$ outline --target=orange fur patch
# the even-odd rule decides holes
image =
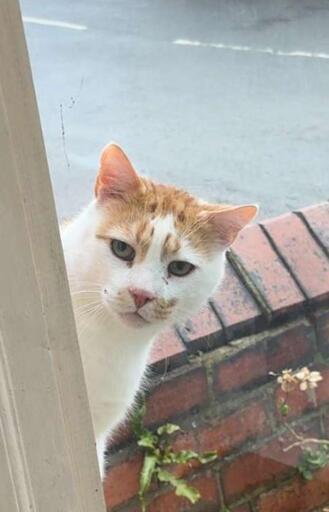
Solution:
[[[212,253],[217,247],[216,227],[200,218],[200,213],[206,211],[212,212],[211,205],[202,204],[195,198],[186,192],[173,186],[157,184],[146,178],[140,177],[140,187],[132,193],[123,194],[119,197],[106,198],[102,200],[102,206],[105,210],[104,218],[98,230],[98,236],[106,238],[111,227],[118,227],[124,232],[127,243],[141,248],[141,259],[145,256],[152,239],[153,233],[150,221],[157,217],[166,217],[169,213],[173,215],[178,237],[183,237],[188,239],[198,252],[206,256]],[[179,239],[171,235],[166,239],[163,249],[163,255],[168,256],[177,252],[180,246]]]
[[[163,260],[173,255],[179,251],[181,246],[181,244],[179,240],[174,235],[170,234],[168,234],[163,245],[161,256]]]
[[[166,240],[165,252],[177,252],[179,240],[184,237],[190,241],[197,251],[207,256],[217,249],[219,243],[226,247],[232,243],[241,229],[257,214],[257,207],[250,205],[246,205],[239,207],[232,207],[228,205],[214,205],[203,203],[186,192],[173,186],[157,184],[150,180],[139,176],[123,151],[117,144],[113,143],[106,146],[101,154],[99,174],[97,178],[95,192],[99,201],[106,209],[106,214],[100,230],[100,235],[104,236],[111,225],[119,226],[124,233],[127,242],[140,250],[140,258],[145,257],[153,236],[150,220],[171,214],[174,218],[178,239]]]

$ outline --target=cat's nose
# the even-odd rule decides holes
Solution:
[[[137,308],[141,308],[142,307],[148,302],[154,300],[155,296],[150,292],[146,290],[137,288],[130,287],[128,290],[132,297],[134,301]]]

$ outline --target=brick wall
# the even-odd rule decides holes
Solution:
[[[296,391],[289,396],[290,412],[286,420],[299,431],[329,438],[329,368],[326,363],[329,353],[329,203],[324,203],[247,228],[229,252],[226,276],[222,287],[205,308],[185,325],[164,334],[156,345],[152,357],[153,376],[147,401],[146,424],[152,428],[170,420],[179,424],[184,430],[171,439],[174,449],[215,450],[219,456],[217,461],[205,467],[195,464],[170,468],[174,473],[191,481],[200,491],[203,500],[193,506],[164,486],[154,485],[149,495],[149,512],[218,511],[225,506],[232,512],[304,512],[321,510],[329,500],[329,468],[319,471],[311,482],[299,478],[295,468],[299,452],[297,448],[284,453],[282,449],[293,441],[276,408],[282,392],[269,372],[298,367],[304,364],[320,369],[324,377],[312,401],[304,392]],[[139,510],[137,497],[139,475],[143,457],[127,427],[122,429],[111,449],[105,491],[108,509],[114,512],[135,512]]]

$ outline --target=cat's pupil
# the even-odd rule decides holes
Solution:
[[[119,251],[124,252],[127,248],[127,244],[121,241],[118,241],[118,247]]]

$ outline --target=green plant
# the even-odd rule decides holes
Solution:
[[[297,433],[295,429],[284,420],[284,425],[293,437],[294,441],[291,445],[282,450],[286,452],[296,447],[300,448],[301,452],[297,469],[302,476],[307,480],[311,480],[316,471],[329,465],[329,440],[314,438],[308,438],[303,435]],[[306,366],[299,371],[295,372],[290,369],[285,370],[280,374],[270,373],[277,377],[277,381],[281,386],[281,390],[285,393],[284,398],[279,400],[277,404],[278,410],[282,418],[285,419],[291,411],[291,405],[289,405],[289,394],[297,389],[302,392],[308,393],[310,398],[315,402],[315,396],[314,391],[323,378],[320,372],[316,371],[310,371]]]
[[[324,444],[316,447],[317,448],[308,448],[303,450],[298,466],[298,470],[305,480],[310,480],[313,478],[313,475],[316,471],[325,467],[329,464],[329,445]]]
[[[137,440],[138,446],[144,450],[144,458],[142,470],[140,475],[139,498],[142,512],[145,512],[147,507],[145,495],[154,480],[171,485],[174,489],[177,496],[181,496],[187,498],[191,503],[195,503],[200,499],[200,495],[199,491],[184,480],[176,477],[170,472],[166,468],[172,464],[186,464],[193,460],[197,460],[202,464],[206,464],[217,459],[217,452],[212,452],[199,454],[191,450],[182,450],[178,452],[174,452],[170,444],[170,436],[175,433],[182,430],[179,426],[169,423],[159,427],[155,432],[146,429],[144,425],[145,405],[136,411],[132,419],[132,427]]]

